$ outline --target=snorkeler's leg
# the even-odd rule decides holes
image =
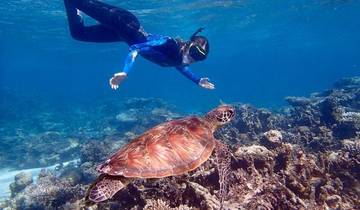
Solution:
[[[96,0],[72,0],[71,2],[80,10],[100,23],[112,29],[130,45],[145,42],[146,40],[146,33],[141,26],[139,21],[134,14],[124,9],[113,6]]]
[[[112,29],[102,24],[95,25],[91,26],[85,26],[82,18],[78,10],[75,5],[73,0],[64,0],[65,7],[67,15],[70,32],[73,38],[80,41],[97,42],[109,42],[122,41],[122,38]]]

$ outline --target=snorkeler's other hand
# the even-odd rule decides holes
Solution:
[[[215,89],[215,85],[209,82],[210,81],[209,78],[201,78],[199,82],[199,85],[204,88],[209,89]]]
[[[109,82],[112,89],[116,90],[119,86],[119,85],[127,76],[128,75],[124,72],[121,72],[114,74],[115,75],[111,78],[110,78]]]

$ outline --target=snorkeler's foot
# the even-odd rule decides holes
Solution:
[[[111,88],[115,90],[119,87],[119,85],[127,76],[128,75],[124,72],[120,72],[115,74],[114,75],[109,81]]]
[[[209,78],[201,78],[199,84],[201,87],[208,89],[215,89],[215,85],[209,82],[210,81]]]

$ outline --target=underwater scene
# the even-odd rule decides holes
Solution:
[[[295,1],[227,0],[175,0],[169,1],[147,0],[60,0],[56,1],[34,0],[4,0],[0,6],[0,209],[41,210],[53,209],[202,210],[266,210],[331,210],[347,210],[360,209],[360,0],[299,0]]]

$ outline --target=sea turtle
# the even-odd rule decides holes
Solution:
[[[154,127],[135,139],[119,150],[107,160],[96,168],[101,174],[95,182],[90,188],[88,192],[87,198],[94,202],[101,202],[110,198],[135,178],[159,178],[183,174],[190,171],[194,170],[207,160],[215,149],[217,155],[220,184],[220,193],[225,191],[223,184],[229,161],[227,154],[226,146],[214,138],[213,134],[216,129],[229,122],[235,116],[235,111],[233,107],[228,105],[221,105],[202,117],[193,116],[185,118],[169,121]]]

